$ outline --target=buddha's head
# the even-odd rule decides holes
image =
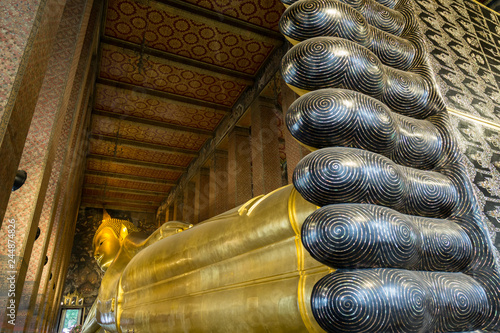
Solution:
[[[139,231],[139,229],[130,222],[125,220],[113,219],[109,218],[103,220],[95,234],[93,241],[94,257],[102,270],[105,272],[114,260],[120,249],[126,236],[131,232]]]

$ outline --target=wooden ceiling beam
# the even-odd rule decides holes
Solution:
[[[151,208],[139,208],[135,207],[125,204],[115,203],[117,204],[105,204],[93,203],[89,203],[82,201],[80,205],[81,207],[98,208],[102,208],[118,210],[126,211],[141,212],[156,213],[157,207],[158,206],[151,206]]]
[[[194,15],[200,16],[203,18],[213,21],[219,25],[226,25],[228,30],[237,30],[241,33],[250,32],[257,34],[271,41],[274,41],[274,45],[280,45],[283,40],[283,36],[279,32],[244,21],[234,17],[230,16],[205,8],[195,5],[183,0],[156,0],[157,2],[176,8]]]
[[[91,159],[101,161],[113,163],[130,166],[137,167],[142,167],[160,170],[178,172],[184,173],[188,168],[183,167],[167,165],[158,163],[138,161],[108,156],[104,156],[91,154],[87,156],[87,159]]]
[[[153,178],[137,176],[120,174],[109,172],[98,171],[90,170],[86,170],[85,174],[88,175],[95,176],[125,180],[144,183],[157,184],[175,186],[178,182]]]
[[[120,89],[128,90],[148,95],[153,97],[157,97],[165,99],[171,100],[202,107],[209,108],[226,113],[230,113],[232,109],[228,107],[221,105],[183,96],[169,93],[162,91],[152,89],[130,84],[102,78],[98,78],[96,83],[113,87]]]
[[[168,130],[190,133],[204,136],[213,137],[213,132],[208,130],[199,129],[197,128],[171,124],[159,121],[142,118],[121,114],[93,109],[93,115],[96,115],[116,119],[132,122],[138,124],[150,126],[159,127]]]
[[[146,46],[142,47],[138,44],[133,43],[109,36],[104,36],[101,41],[103,43],[140,53],[144,53],[144,54],[167,60],[170,63],[175,66],[182,67],[190,66],[194,69],[199,68],[210,72],[215,76],[222,74],[227,76],[240,83],[250,86],[254,84],[254,80],[253,76],[234,70],[193,59],[181,56],[171,53],[152,48]]]
[[[160,192],[154,191],[140,190],[118,187],[108,186],[97,184],[85,184],[83,189],[96,190],[105,190],[111,192],[125,193],[129,194],[146,195],[152,196],[165,197],[166,193],[169,193],[167,192]]]
[[[97,135],[94,134],[90,136],[92,139],[104,141],[122,146],[156,151],[165,153],[178,154],[194,157],[198,156],[198,152],[191,150],[166,146],[157,144],[148,143],[132,140],[120,138]]]
[[[144,200],[134,200],[126,199],[102,197],[103,196],[97,196],[83,195],[82,198],[82,202],[86,199],[97,201],[105,202],[107,207],[108,202],[109,203],[120,204],[132,204],[149,206],[153,207],[157,207],[159,206],[159,202],[150,201]]]

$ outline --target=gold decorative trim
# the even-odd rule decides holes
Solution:
[[[500,131],[500,123],[496,123],[482,118],[459,111],[455,110],[456,109],[447,108],[447,110],[450,114],[464,119],[469,120],[474,122]]]
[[[298,302],[300,314],[302,318],[304,324],[308,332],[312,333],[316,332],[311,321],[311,319],[307,314],[307,308],[305,291],[306,289],[306,280],[307,276],[302,274],[301,274],[299,279],[298,290]]]
[[[483,4],[476,0],[472,0],[472,2],[474,2],[494,13],[497,15],[499,15],[500,13]]]
[[[298,226],[298,224],[296,220],[296,207],[295,205],[297,193],[295,190],[292,190],[288,201],[288,208],[289,220],[292,227],[296,235],[300,235],[300,230]]]
[[[66,306],[82,306],[84,303],[84,298],[81,293],[75,290],[73,293],[69,293],[63,296],[63,304]]]

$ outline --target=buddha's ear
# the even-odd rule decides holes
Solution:
[[[123,223],[120,228],[120,231],[119,240],[122,241],[128,236],[129,232],[128,233],[128,229]]]

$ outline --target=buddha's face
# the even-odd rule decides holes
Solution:
[[[120,241],[111,228],[105,227],[107,228],[102,229],[99,233],[95,238],[93,246],[94,246],[94,257],[102,270],[105,272],[114,260],[120,249],[121,245]]]

